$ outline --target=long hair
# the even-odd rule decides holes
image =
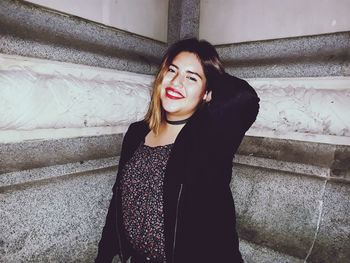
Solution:
[[[215,83],[218,77],[225,72],[215,48],[208,42],[204,40],[199,40],[195,38],[191,38],[189,39],[181,40],[170,46],[164,56],[163,56],[161,64],[153,84],[151,99],[148,110],[145,117],[145,120],[148,124],[150,129],[157,134],[161,124],[165,119],[165,113],[162,107],[160,97],[161,85],[164,76],[175,57],[182,52],[189,52],[196,55],[200,62],[207,80],[206,85],[206,91],[210,91]]]

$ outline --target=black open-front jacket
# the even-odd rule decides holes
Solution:
[[[168,161],[165,173],[163,198],[164,202],[164,218],[166,262],[170,263],[243,262],[239,249],[236,227],[235,208],[229,185],[232,173],[232,159],[246,132],[255,120],[259,109],[259,99],[253,88],[245,81],[225,73],[218,81],[213,90],[211,102],[201,106],[178,134]],[[118,253],[123,263],[130,257],[130,249],[127,245],[121,225],[121,200],[119,185],[122,170],[125,164],[131,157],[141,142],[150,131],[146,122],[142,121],[131,124],[124,138],[116,183],[113,187],[113,193],[101,239],[99,244],[96,262],[111,262],[113,257]]]

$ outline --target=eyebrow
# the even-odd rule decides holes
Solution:
[[[187,70],[186,72],[192,74],[197,75],[201,80],[202,78],[198,73],[191,71]],[[170,66],[173,66],[178,69],[180,68],[174,64],[171,63]]]

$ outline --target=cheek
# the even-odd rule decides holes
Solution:
[[[162,83],[161,81],[160,90],[161,94],[165,93],[165,88],[169,85],[169,81],[168,78],[164,77]]]
[[[173,77],[169,74],[165,74],[162,81],[162,85],[168,84],[171,80],[172,78]]]
[[[202,98],[204,96],[205,92],[205,86],[203,85],[199,86],[197,86],[195,90],[195,96],[198,98]]]
[[[196,91],[192,92],[190,97],[191,97],[192,102],[195,104],[197,104],[202,101],[204,94],[204,89],[197,89]]]

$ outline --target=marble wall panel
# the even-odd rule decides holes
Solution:
[[[131,122],[143,119],[150,99],[150,90],[154,77],[152,76],[65,63],[27,58],[0,54],[0,133],[10,133],[34,131],[68,129],[77,129],[82,130],[103,128],[107,130],[98,130],[99,134],[111,133],[110,127],[127,127]],[[249,83],[256,89],[261,99],[260,110],[257,120],[247,134],[253,136],[289,139],[337,144],[350,145],[350,118],[348,114],[350,107],[350,77],[320,77],[318,78],[296,78],[248,79]]]
[[[78,65],[31,59],[20,57],[1,55],[0,60],[0,130],[28,130],[54,128],[75,128],[96,127],[124,125],[142,118],[147,108],[150,97],[150,88],[153,78],[150,76],[90,67]]]
[[[261,99],[260,104],[260,111],[256,121],[248,134],[253,135],[261,135],[264,137],[275,137],[318,141],[331,142],[350,145],[350,118],[349,114],[350,106],[350,78],[346,77],[333,77],[331,78],[308,78],[262,79],[249,79],[248,81],[257,91]]]

